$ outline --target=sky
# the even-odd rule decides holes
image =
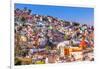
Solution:
[[[26,8],[31,9],[33,14],[36,14],[48,16],[48,15],[51,16],[56,17],[60,19],[73,22],[77,22],[82,24],[93,25],[94,23],[94,8],[79,7],[75,7],[63,6],[57,6],[47,5],[43,5],[29,4],[22,4],[16,3],[15,6],[15,8],[23,9],[24,7],[28,7]]]

